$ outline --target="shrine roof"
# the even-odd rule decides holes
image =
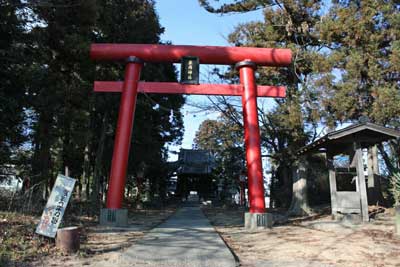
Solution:
[[[196,175],[206,174],[206,175],[210,174],[214,166],[215,160],[210,151],[206,150],[182,149],[181,148],[179,155],[178,161],[179,167],[177,173],[180,174],[198,174]]]

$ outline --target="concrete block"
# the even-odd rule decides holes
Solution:
[[[273,215],[269,213],[245,213],[245,229],[252,230],[260,230],[264,229],[271,228],[273,223]]]
[[[354,224],[354,225],[363,223],[362,216],[361,214],[353,213],[338,213],[334,215],[333,214],[333,219],[339,222],[350,224]]]
[[[111,209],[103,208],[105,209],[101,209],[100,216],[100,225],[112,226],[125,227],[128,225],[128,210],[126,209]]]

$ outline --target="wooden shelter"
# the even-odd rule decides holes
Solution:
[[[373,123],[366,122],[364,123],[354,124],[343,129],[331,132],[314,142],[306,146],[299,150],[298,155],[303,155],[309,153],[326,153],[329,172],[329,179],[331,198],[332,215],[345,214],[359,214],[364,222],[369,221],[368,210],[368,200],[377,197],[373,192],[380,191],[379,166],[378,168],[376,145],[391,139],[400,138],[400,131],[378,125]],[[367,169],[364,168],[363,155],[363,149],[367,149],[368,153],[367,162]],[[348,163],[341,166],[333,163],[338,159]],[[338,187],[338,179],[340,175],[343,186]],[[353,191],[350,185],[353,184]]]

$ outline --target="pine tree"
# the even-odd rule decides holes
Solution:
[[[295,163],[297,150],[306,144],[309,138],[315,138],[319,120],[322,115],[317,104],[317,92],[312,82],[320,73],[324,73],[326,69],[321,51],[324,45],[320,42],[317,27],[321,17],[320,10],[324,1],[280,1],[254,0],[232,1],[215,8],[207,0],[200,0],[200,4],[210,12],[222,14],[234,12],[246,12],[258,9],[263,9],[264,15],[264,21],[256,21],[238,25],[229,36],[229,41],[236,46],[275,47],[281,47],[290,48],[294,54],[294,64],[288,68],[260,68],[257,84],[281,84],[287,86],[287,95],[285,99],[276,101],[276,106],[271,110],[261,110],[260,125],[262,133],[262,146],[268,150],[270,156],[277,167],[272,183],[275,189],[271,193],[276,206],[289,207],[292,191],[292,168]]]
[[[62,2],[56,1],[1,1],[1,19],[0,63],[2,67],[0,71],[0,97],[7,100],[0,103],[1,112],[0,123],[5,125],[0,131],[0,165],[17,155],[17,148],[27,157],[23,167],[28,169],[32,184],[47,184],[47,191],[57,174],[63,171],[68,166],[70,176],[79,179],[78,188],[85,184],[86,193],[92,192],[93,203],[101,203],[99,197],[104,191],[109,173],[120,97],[116,94],[93,94],[93,80],[123,80],[124,65],[119,63],[98,64],[89,59],[89,47],[92,42],[141,43],[160,43],[160,35],[163,31],[152,0],[86,1]],[[145,162],[149,167],[147,171],[155,192],[160,195],[165,181],[161,178],[166,171],[167,144],[179,143],[183,134],[183,124],[180,109],[184,102],[184,96],[139,95],[137,103],[136,115],[128,176],[133,177],[140,163]],[[172,64],[147,64],[142,73],[142,79],[149,81],[176,81],[176,71]]]
[[[340,1],[334,2],[328,14],[323,17],[320,26],[321,37],[328,45],[330,49],[327,60],[334,75],[329,75],[322,84],[325,91],[325,97],[322,102],[324,106],[337,122],[357,121],[361,116],[367,116],[371,121],[384,125],[400,126],[400,102],[399,79],[400,63],[399,58],[400,50],[399,5],[394,1],[369,1]]]
[[[321,101],[323,107],[328,111],[327,115],[337,122],[356,122],[362,117],[368,117],[370,121],[386,126],[400,129],[400,95],[399,84],[400,62],[399,58],[400,52],[400,7],[396,1],[378,1],[368,0],[366,1],[334,1],[329,13],[322,19],[320,29],[321,37],[329,46],[330,51],[327,58],[332,74],[321,79],[321,87],[325,92],[324,97]],[[400,142],[391,140],[386,148],[379,146],[390,175],[394,176],[400,166]]]
[[[135,184],[137,173],[145,165],[145,176],[150,180],[151,192],[163,197],[165,193],[167,170],[166,166],[167,154],[166,144],[179,143],[183,135],[183,119],[180,110],[184,102],[184,97],[180,95],[138,95],[135,117],[135,123],[132,136],[131,153],[128,170],[128,183]],[[160,35],[163,31],[155,11],[154,1],[146,0],[121,0],[119,1],[105,1],[99,7],[100,12],[98,18],[95,42],[134,43],[160,43]],[[172,64],[148,64],[142,70],[141,79],[148,81],[176,81],[176,71]],[[105,95],[96,97],[98,101],[95,108],[97,115],[95,120],[100,122],[104,114],[109,114],[111,124],[109,128],[113,133],[115,128],[119,103],[119,97]],[[105,66],[101,64],[96,72],[96,80],[118,80],[123,79],[123,66],[119,65]],[[113,139],[112,134],[106,141],[106,147],[103,161],[111,162]],[[103,175],[108,176],[109,165],[104,171]]]
[[[24,131],[24,126],[26,122],[26,115],[23,108],[26,104],[26,78],[23,74],[25,69],[29,62],[23,42],[26,37],[24,30],[24,25],[26,22],[23,12],[18,8],[21,1],[1,1],[0,4],[0,90],[0,175],[4,165],[16,164],[16,153],[18,148],[26,139],[26,134]]]

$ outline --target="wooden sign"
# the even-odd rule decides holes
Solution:
[[[47,203],[45,207],[39,224],[36,229],[36,233],[53,238],[54,238],[56,234],[66,208],[73,190],[76,180],[72,178],[59,174],[54,185],[51,193]]]
[[[184,84],[199,84],[199,58],[197,57],[187,56],[182,58],[181,63],[181,83]]]

